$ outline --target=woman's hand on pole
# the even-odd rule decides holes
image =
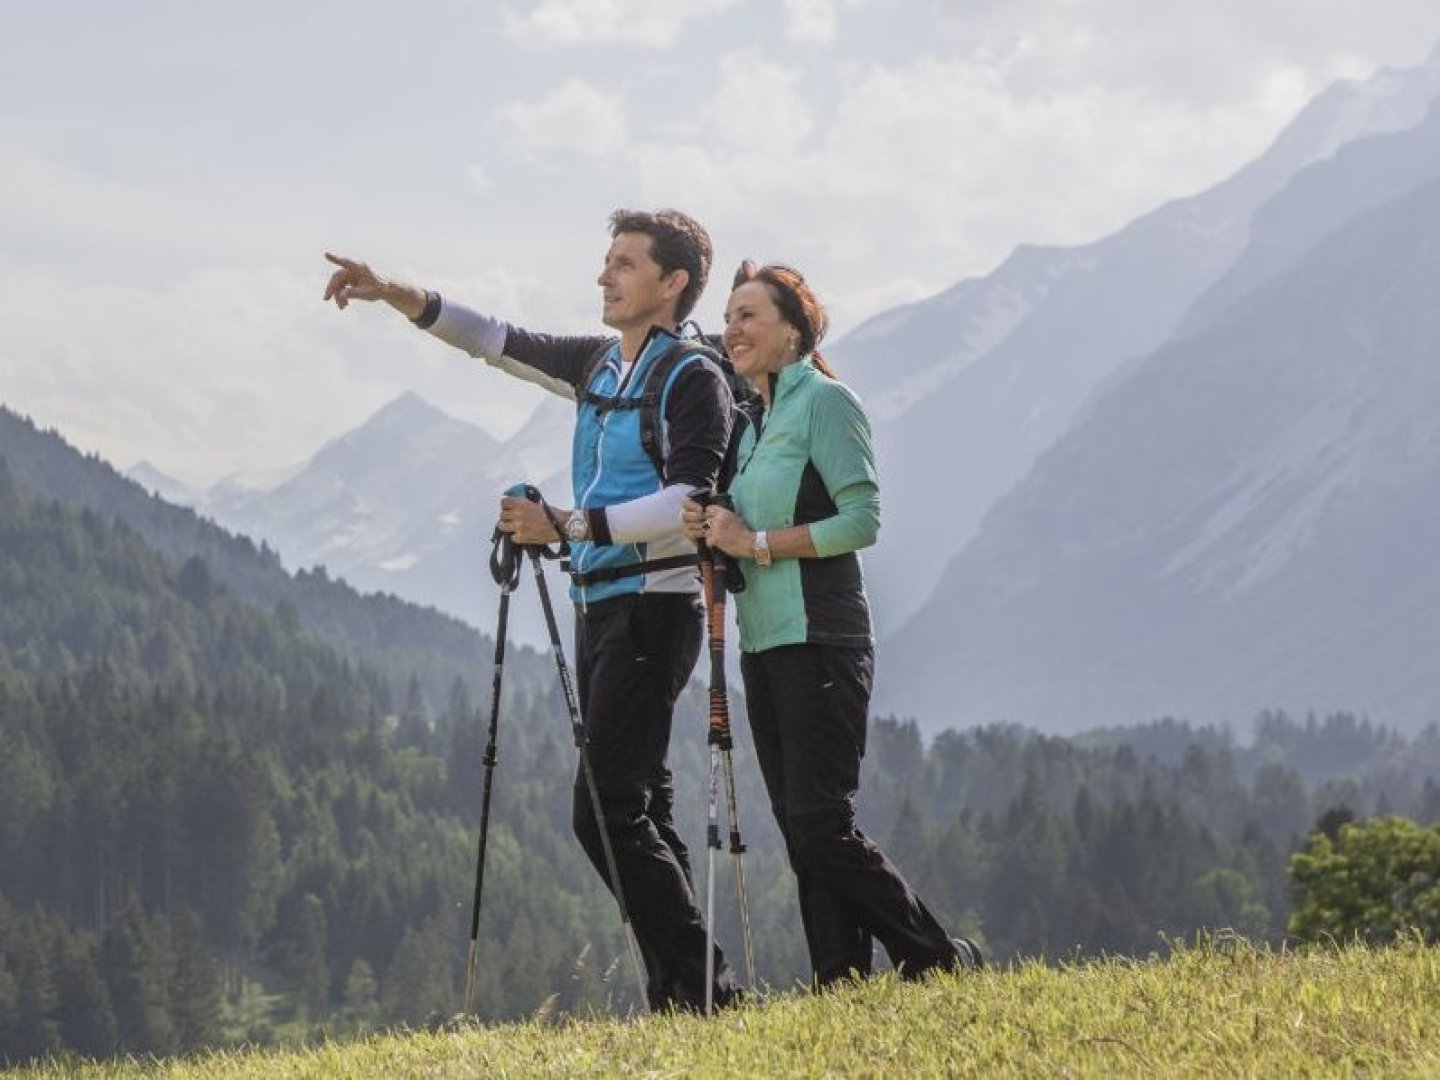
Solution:
[[[728,509],[713,504],[705,509],[701,534],[710,546],[733,558],[752,558],[754,551],[754,534],[740,517]]]

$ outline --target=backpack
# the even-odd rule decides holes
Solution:
[[[610,351],[613,341],[608,341],[596,349],[583,367],[580,379],[577,404],[592,404],[602,413],[615,409],[639,409],[641,445],[660,478],[664,477],[664,463],[661,445],[661,400],[671,375],[680,363],[696,355],[710,360],[720,371],[731,391],[733,400],[730,433],[716,485],[716,492],[725,492],[737,469],[740,438],[747,426],[758,425],[762,403],[758,392],[736,372],[732,362],[720,346],[719,338],[701,334],[696,337],[683,339],[649,366],[640,394],[626,397],[597,394],[589,389],[593,377]]]

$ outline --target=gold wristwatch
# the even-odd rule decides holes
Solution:
[[[758,566],[770,566],[772,562],[772,555],[769,545],[767,530],[759,530],[754,535],[754,560]]]

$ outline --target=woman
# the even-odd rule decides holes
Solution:
[[[737,273],[725,314],[724,344],[738,372],[757,388],[764,406],[763,419],[743,435],[730,493],[735,511],[687,500],[681,515],[687,534],[741,563],[746,589],[736,595],[742,673],[758,762],[797,880],[801,914],[816,985],[872,971],[872,938],[879,938],[901,976],[914,979],[933,969],[980,968],[982,956],[973,943],[946,933],[879,848],[856,827],[854,802],[865,743],[873,669],[873,636],[857,550],[874,542],[878,530],[879,496],[868,421],[853,393],[836,378],[815,348],[827,328],[823,309],[804,277],[789,267],[745,262]]]

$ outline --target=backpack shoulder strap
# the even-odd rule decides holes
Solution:
[[[638,393],[630,395],[608,395],[595,392],[591,386],[612,345],[608,342],[596,350],[585,364],[577,390],[577,405],[591,404],[602,414],[614,410],[638,410],[641,445],[659,476],[664,476],[664,461],[662,449],[662,422],[663,406],[672,376],[683,363],[695,357],[707,359],[716,365],[734,389],[733,369],[727,359],[706,340],[685,337],[650,362]]]
[[[640,412],[640,434],[642,446],[660,476],[665,476],[661,434],[663,405],[672,375],[681,364],[694,357],[703,357],[719,365],[721,356],[705,342],[692,339],[684,339],[655,360],[647,373],[643,392],[638,397]]]
[[[594,378],[614,345],[614,339],[600,343],[587,359],[582,367],[579,379],[576,384],[576,396],[577,406],[584,403],[599,404],[610,400],[600,395],[594,395],[590,388]]]

